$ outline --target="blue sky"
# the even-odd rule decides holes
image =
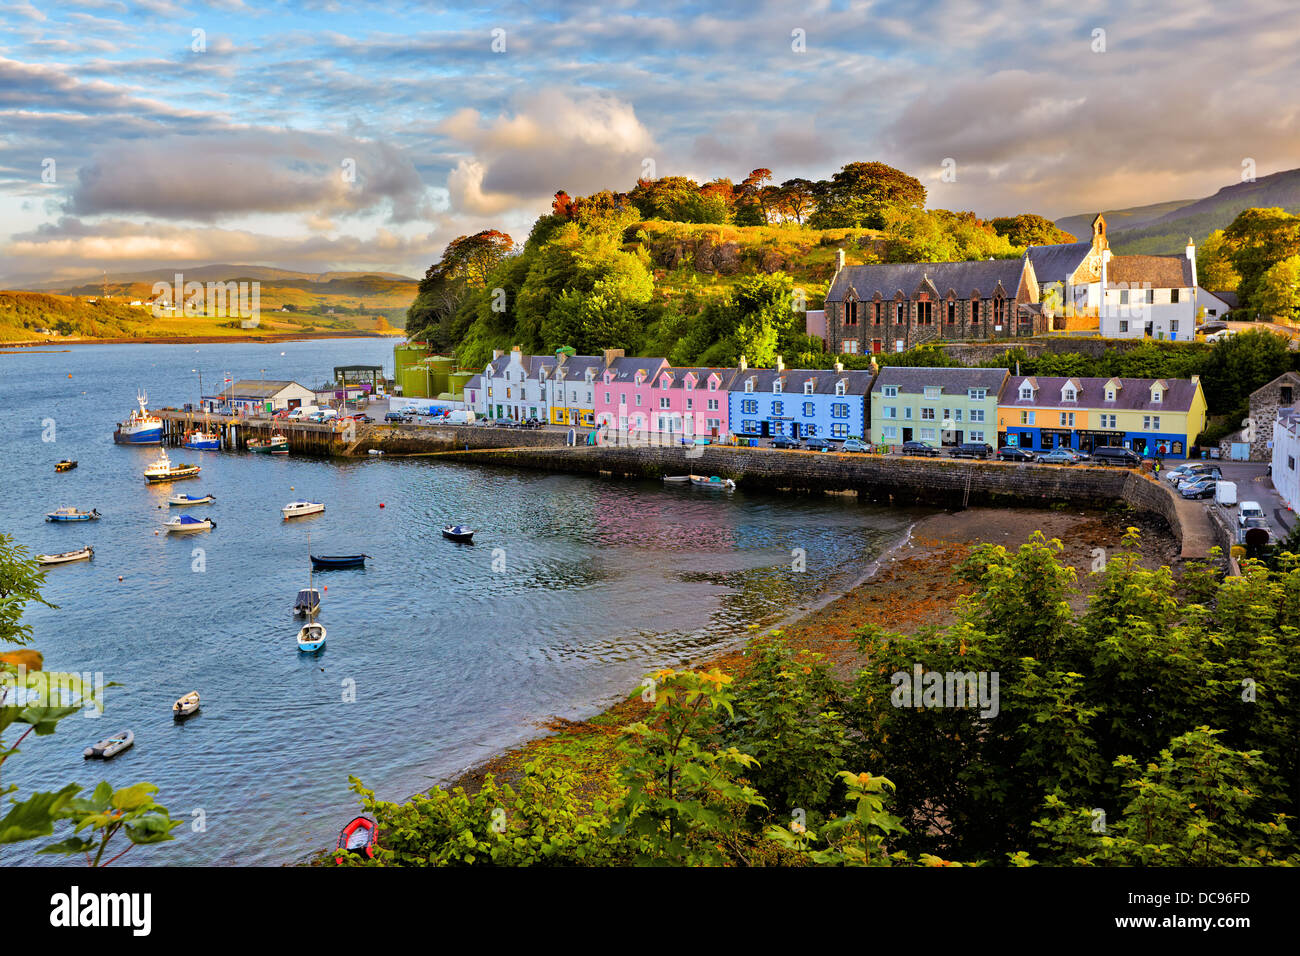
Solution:
[[[643,172],[740,179],[758,165],[772,169],[776,178],[824,178],[854,159],[887,161],[922,179],[932,205],[990,216],[1030,211],[1052,216],[1204,195],[1239,180],[1242,160],[1254,159],[1258,175],[1299,166],[1297,12],[1286,0],[1251,0],[1231,5],[1194,0],[1152,0],[1133,13],[1117,2],[995,2],[629,3],[482,3],[458,8],[436,3],[73,0],[0,5],[0,283],[221,261],[320,271],[346,268],[420,274],[453,237],[493,226],[522,239],[557,187],[576,195],[602,188],[629,189]],[[941,180],[945,158],[955,162],[956,182]]]

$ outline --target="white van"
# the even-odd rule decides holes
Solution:
[[[468,424],[473,423],[475,419],[475,415],[473,411],[465,410],[453,410],[447,416],[447,422],[454,424]]]
[[[1237,487],[1236,482],[1220,481],[1215,482],[1215,499],[1218,504],[1225,506],[1232,506],[1237,504]]]
[[[1255,501],[1241,501],[1238,513],[1239,525],[1244,527],[1248,519],[1253,518],[1258,518],[1262,519],[1266,518],[1265,513],[1259,503]]]
[[[304,419],[318,411],[315,405],[298,406],[291,410],[287,416],[288,419],[295,420],[300,420]]]

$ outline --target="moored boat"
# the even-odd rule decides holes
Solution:
[[[173,705],[173,714],[174,720],[181,721],[198,712],[200,708],[200,696],[197,689],[179,698]]]
[[[169,506],[186,506],[210,503],[215,501],[215,496],[210,494],[198,496],[193,496],[181,494],[170,496],[168,502]]]
[[[194,450],[220,450],[220,433],[197,430],[187,436],[183,445],[184,448]]]
[[[662,480],[666,483],[686,483],[690,482],[692,475],[681,475],[679,476],[664,476]]]
[[[45,521],[50,522],[69,522],[98,520],[101,516],[97,510],[83,511],[79,509],[70,507],[64,507],[47,514]]]
[[[286,436],[277,433],[266,439],[257,438],[249,439],[246,445],[248,450],[255,453],[288,454],[288,440]]]
[[[74,469],[78,467],[78,462],[75,460],[60,460],[55,467],[56,472],[65,472]]]
[[[133,745],[135,736],[131,730],[126,730],[112,736],[108,737],[89,747],[85,748],[82,755],[86,758],[110,759]]]
[[[326,642],[326,629],[323,624],[316,622],[311,622],[304,625],[297,634],[297,644],[299,651],[310,653],[318,651],[323,648]]]
[[[292,610],[295,615],[312,615],[318,612],[321,601],[320,590],[313,588],[299,590]]]
[[[375,822],[364,816],[358,816],[348,823],[341,831],[336,846],[337,850],[373,858],[376,846],[377,826]],[[342,863],[343,855],[335,856],[335,863]]]
[[[690,478],[691,484],[696,487],[702,487],[714,490],[734,490],[736,486],[735,480],[730,479],[726,479],[715,476],[710,477],[691,475]]]
[[[284,520],[324,512],[326,507],[319,502],[301,500],[289,503],[281,509]]]
[[[309,555],[312,566],[315,570],[325,570],[364,567],[364,560],[371,556],[364,554],[350,555],[320,556]]]
[[[114,443],[140,445],[161,445],[163,425],[162,420],[147,411],[147,394],[142,390],[137,394],[138,410],[133,411],[127,420],[118,424],[113,436]]]
[[[201,470],[200,466],[183,463],[173,464],[165,450],[161,450],[158,458],[145,469],[143,474],[148,483],[158,483],[197,477]]]
[[[183,514],[164,522],[164,526],[169,533],[189,533],[212,530],[216,527],[215,521],[208,517],[201,519],[189,515]]]
[[[475,531],[462,525],[456,525],[452,526],[446,526],[441,530],[444,537],[450,540],[463,543],[472,543],[472,539]]]
[[[92,547],[87,546],[77,550],[54,554],[42,554],[36,555],[37,562],[41,565],[53,565],[93,559],[94,552]]]

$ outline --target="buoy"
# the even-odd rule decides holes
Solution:
[[[385,505],[382,501],[381,503],[380,501],[379,506],[381,509],[385,507]]]
[[[328,591],[328,585],[324,586],[323,590],[326,592]]]
[[[121,582],[123,581],[123,577],[121,576],[118,577],[119,582]]]
[[[70,373],[69,372],[67,378],[72,378],[72,374]]]
[[[154,534],[156,537],[159,533],[159,531],[158,530],[154,530]]]

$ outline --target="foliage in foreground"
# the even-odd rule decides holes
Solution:
[[[1248,561],[1242,577],[1222,579],[1208,566],[1191,565],[1177,580],[1168,568],[1142,568],[1132,528],[1122,549],[1093,573],[1092,592],[1081,613],[1072,609],[1076,573],[1060,562],[1060,543],[1037,536],[1017,550],[981,545],[957,571],[974,591],[960,603],[957,623],[907,636],[864,627],[858,639],[867,664],[844,679],[820,656],[785,646],[778,632],[751,645],[752,662],[739,680],[717,672],[659,671],[642,686],[653,705],[645,719],[625,728],[617,774],[621,794],[609,802],[585,801],[574,774],[531,762],[514,789],[489,780],[475,796],[439,788],[404,805],[379,801],[354,778],[352,784],[381,828],[380,848],[372,865],[954,865],[955,859],[976,865],[1290,865],[1300,861],[1300,848],[1290,822],[1300,798],[1300,720],[1295,707],[1300,676],[1300,564],[1290,556],[1274,568]],[[927,692],[904,701],[901,689],[916,682]],[[954,687],[969,687],[972,698],[952,700]]]

